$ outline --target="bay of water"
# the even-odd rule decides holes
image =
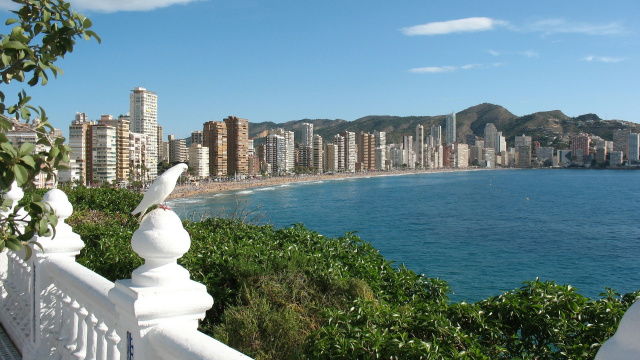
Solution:
[[[586,170],[495,170],[430,173],[296,183],[272,187],[230,192],[172,201],[170,205],[183,218],[198,218],[200,214],[228,214],[240,206],[250,210],[256,209],[264,215],[264,221],[280,227],[301,223],[327,237],[336,237],[352,231],[375,247],[387,258],[427,276],[447,280],[453,292],[451,300],[473,302],[520,287],[523,281],[539,279],[575,286],[581,294],[595,298],[609,286],[622,294],[640,289],[640,224],[636,215],[640,205],[640,195],[636,186],[640,181],[640,171]]]

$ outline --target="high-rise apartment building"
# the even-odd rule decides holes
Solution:
[[[94,124],[94,122],[89,121],[87,115],[83,113],[76,113],[75,119],[69,127],[69,145],[71,149],[70,159],[72,159],[76,162],[80,179],[83,185],[89,184],[89,179],[87,175],[87,155],[91,148],[91,143],[88,137],[88,130],[90,126]]]
[[[319,135],[313,135],[312,152],[312,166],[316,171],[321,172],[323,171],[323,155],[324,151],[323,146],[323,138]]]
[[[191,134],[191,141],[190,145],[197,144],[203,145],[204,142],[204,138],[203,131],[192,131]]]
[[[389,151],[390,162],[392,167],[395,168],[400,168],[408,164],[405,158],[405,151],[402,147],[391,145]]]
[[[518,167],[530,167],[531,165],[531,147],[529,146],[522,145],[520,146],[516,146],[516,157],[515,166]]]
[[[228,149],[227,144],[227,129],[225,123],[213,121],[210,121],[203,124],[203,146],[208,147],[209,149],[209,168],[210,176],[222,176],[227,175],[227,153]]]
[[[387,160],[386,133],[378,131],[374,131],[375,143],[375,150],[376,148],[375,157],[375,169],[379,171],[384,170],[388,167],[386,164]]]
[[[90,126],[92,142],[92,151],[91,155],[92,159],[91,176],[92,183],[112,183],[116,182],[117,158],[117,127],[101,124]]]
[[[158,124],[157,127],[157,131],[158,161],[159,163],[163,162],[168,161],[168,153],[169,152],[165,153],[165,150],[163,138],[163,130],[162,126]],[[125,118],[130,121],[130,115]]]
[[[450,168],[452,166],[451,161],[452,145],[444,145],[442,149],[442,166],[446,168]]]
[[[515,145],[515,167],[531,167],[531,149],[532,141],[530,136],[525,136],[524,134],[521,136],[516,136],[514,141]]]
[[[494,148],[488,147],[486,147],[481,150],[482,152],[482,158],[484,161],[485,166],[488,168],[495,168],[497,161],[497,156]]]
[[[606,157],[608,153],[607,148],[605,147],[597,147],[596,150],[596,160],[597,164],[604,164],[606,161]]]
[[[357,157],[356,140],[356,135],[354,132],[344,131],[341,135],[344,139],[344,171],[351,172],[355,172],[356,168]]]
[[[442,144],[442,127],[439,125],[435,125],[431,126],[431,135],[433,138],[433,142],[432,146],[436,147]]]
[[[205,147],[198,143],[192,143],[189,148],[188,165],[190,170],[196,178],[205,178],[209,176],[209,153],[208,155],[209,148]]]
[[[532,142],[531,136],[525,136],[524,134],[521,136],[516,136],[514,140],[515,146],[515,147],[522,146],[529,146],[529,148],[531,148]],[[487,147],[486,144],[485,147]]]
[[[133,132],[129,132],[129,144],[130,148],[129,152],[130,172],[130,177],[132,181],[143,181],[146,177],[147,171],[145,166],[146,162],[146,151],[148,143],[147,135]]]
[[[224,120],[227,130],[227,152],[228,156],[227,163],[227,172],[229,175],[236,174],[248,174],[248,160],[247,156],[248,148],[248,120],[239,118],[234,116],[230,116]]]
[[[554,148],[552,147],[539,147],[536,152],[536,156],[537,160],[541,162],[552,161],[553,159],[554,153],[553,155]]]
[[[469,165],[469,148],[468,144],[464,144],[456,143],[454,147],[455,168],[467,168]]]
[[[110,115],[102,115],[100,120],[98,120],[98,125],[108,125],[114,127],[116,130],[116,155],[117,153],[116,162],[117,160],[116,169],[116,181],[123,184],[129,181],[130,163],[129,155],[130,149],[130,122],[128,117],[120,117],[117,119]]]
[[[333,143],[336,147],[337,167],[336,171],[341,171],[339,172],[345,171],[345,151],[344,153],[345,140],[343,136],[339,135],[335,135],[333,141]]]
[[[324,154],[323,161],[324,163],[323,168],[325,172],[334,172],[338,171],[338,159],[336,150],[338,145],[332,143],[328,143],[324,145]]]
[[[302,126],[302,145],[311,147],[313,144],[313,137],[314,135],[313,124],[309,123],[303,123]]]
[[[168,135],[169,149],[169,163],[171,164],[182,163],[187,162],[188,158],[188,153],[189,149],[186,147],[186,143],[185,139],[175,139],[174,135]]]
[[[621,151],[612,151],[610,154],[610,166],[619,166],[623,164],[624,158],[624,153]],[[614,141],[614,146],[615,144],[615,139]]]
[[[631,129],[617,129],[613,131],[613,151],[618,151],[623,152],[624,155],[628,155],[629,151],[628,140],[631,133]]]
[[[581,153],[583,155],[577,160],[581,161],[584,160],[581,158],[590,154],[590,139],[589,135],[585,134],[579,134],[571,137],[571,144],[570,148],[574,157],[578,156],[577,154]]]
[[[639,158],[640,142],[640,135],[636,133],[631,133],[630,135],[629,133],[628,148],[629,148],[628,159],[629,161],[638,162]]]
[[[285,167],[286,158],[285,154],[286,142],[284,137],[274,133],[272,133],[266,136],[265,152],[266,162],[270,167],[273,174],[281,174],[286,172],[286,165]]]
[[[454,144],[456,141],[456,114],[452,112],[451,114],[446,115],[445,128],[446,126],[446,143],[447,145]]]
[[[385,148],[386,146],[386,132],[376,131],[374,131],[375,141],[375,147],[378,148]]]
[[[269,134],[278,135],[283,137],[284,145],[283,151],[284,161],[282,165],[278,170],[282,173],[294,170],[295,166],[295,152],[294,131],[287,131],[281,128],[269,130]]]
[[[416,128],[416,138],[415,140],[416,144],[415,148],[416,156],[416,160],[420,168],[424,166],[424,138],[425,140],[424,131],[424,126],[422,125],[417,125]]]
[[[148,141],[146,152],[145,166],[148,170],[148,178],[152,181],[157,177],[158,153],[158,119],[157,106],[158,98],[156,93],[149,91],[142,87],[135,87],[130,96],[130,131],[147,135]]]
[[[358,166],[361,171],[371,171],[375,169],[375,136],[369,133],[365,133],[361,131],[358,136],[358,150],[357,154],[358,158]]]
[[[496,153],[500,153],[505,152],[509,149],[507,149],[506,136],[505,138],[502,134],[502,132],[498,132],[497,135],[497,142]]]
[[[313,124],[307,123],[302,123],[302,141],[299,147],[299,157],[298,162],[299,166],[304,167],[312,167],[313,161],[313,139],[314,135],[313,130]]]
[[[499,151],[498,146],[498,133],[497,129],[493,123],[487,123],[485,126],[484,131],[484,135],[485,147],[492,148],[496,150],[497,151]]]

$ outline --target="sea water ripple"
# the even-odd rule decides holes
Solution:
[[[258,209],[265,214],[265,221],[279,228],[299,223],[328,237],[336,237],[352,231],[377,248],[387,258],[425,275],[446,280],[452,288],[452,300],[472,302],[518,288],[523,282],[539,278],[577,287],[582,294],[595,298],[609,286],[622,293],[640,289],[640,226],[635,215],[640,207],[640,195],[634,185],[640,180],[640,171],[558,170],[494,170],[420,174],[408,176],[383,176],[334,181],[294,183],[268,191],[244,191],[227,192],[225,197],[206,195],[197,199],[181,199],[172,201],[172,205],[182,218],[200,214],[232,213],[241,201],[245,209]]]

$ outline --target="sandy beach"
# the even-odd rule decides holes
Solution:
[[[255,179],[247,179],[236,181],[214,181],[200,182],[196,185],[194,184],[178,185],[169,197],[170,199],[196,197],[205,194],[216,193],[260,187],[265,187],[296,182],[327,180],[331,180],[358,177],[386,176],[447,172],[460,171],[487,170],[486,168],[477,169],[479,168],[458,169],[444,168],[442,169],[414,170],[403,170],[372,172],[342,173],[311,175],[298,175],[274,177],[267,177]]]

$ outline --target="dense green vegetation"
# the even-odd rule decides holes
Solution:
[[[216,302],[201,325],[201,330],[257,359],[369,359],[378,358],[401,359],[588,359],[594,357],[602,342],[612,336],[623,314],[640,292],[621,296],[608,289],[599,300],[587,299],[570,286],[538,281],[525,282],[522,288],[472,304],[448,302],[449,289],[445,281],[423,277],[403,267],[397,267],[383,257],[371,245],[352,234],[330,239],[299,225],[283,229],[253,225],[227,219],[209,219],[199,222],[183,221],[192,241],[191,249],[179,262],[190,271],[192,279],[204,283]],[[110,279],[129,278],[131,273],[143,261],[131,250],[130,239],[137,226],[136,218],[127,214],[141,200],[141,195],[115,189],[78,189],[67,191],[76,211],[68,221],[87,243],[77,261]]]

